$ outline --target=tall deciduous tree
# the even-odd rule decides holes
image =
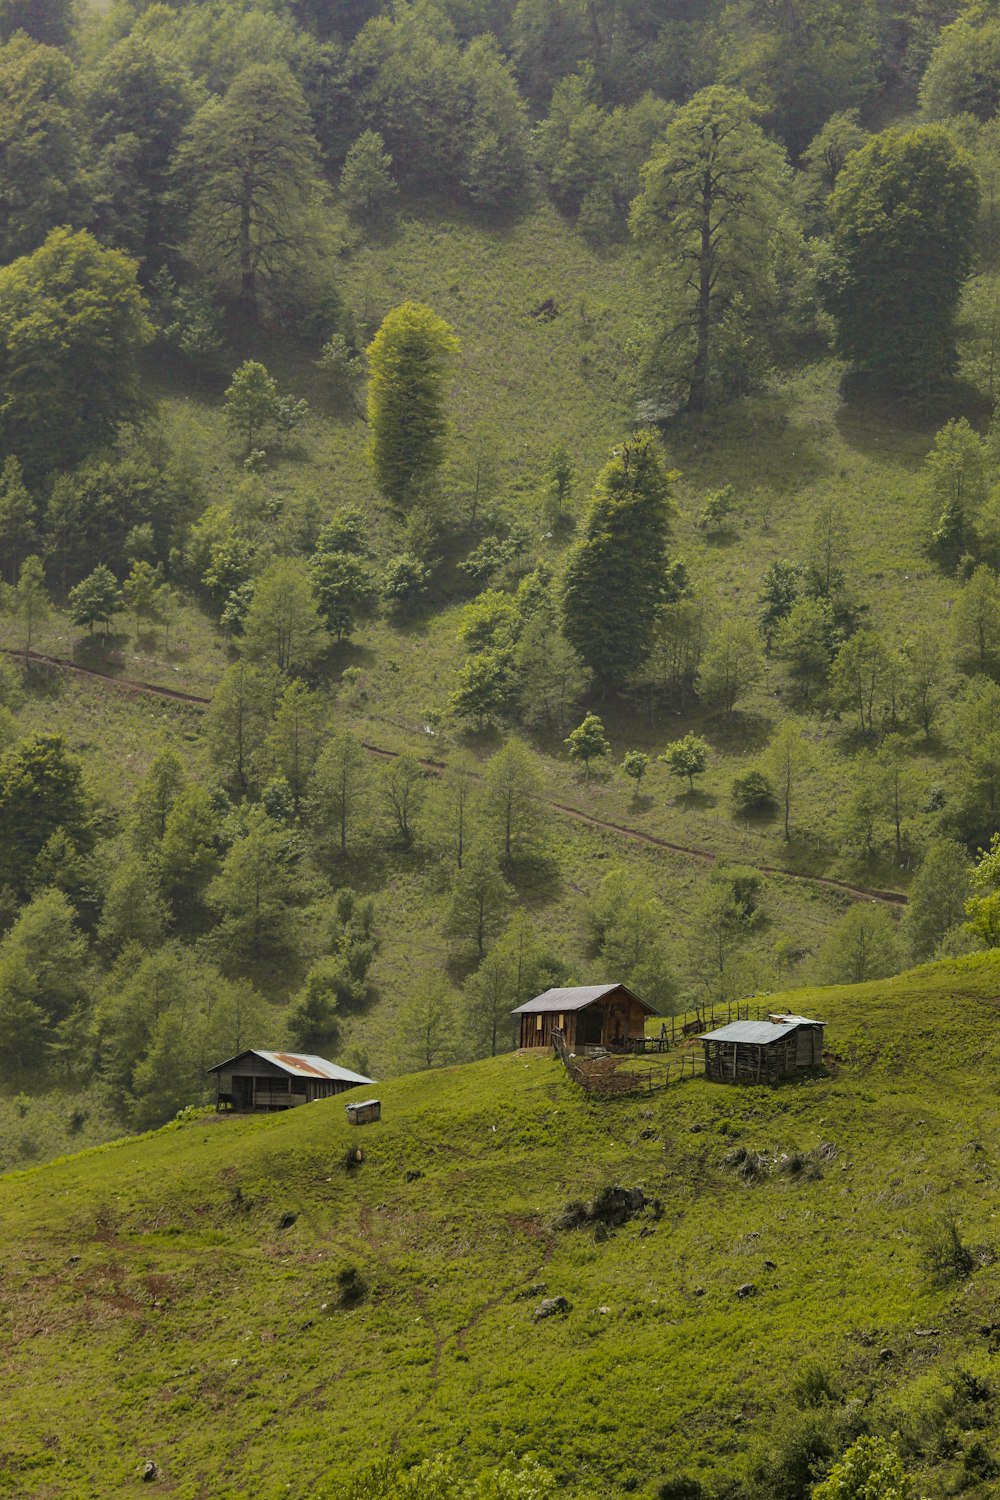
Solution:
[[[987,446],[965,418],[949,421],[937,434],[924,463],[935,508],[936,524],[933,537],[936,548],[953,563],[964,550],[977,513],[987,495],[989,474]]]
[[[128,35],[109,51],[89,79],[84,100],[96,156],[93,176],[94,226],[101,240],[123,249],[141,259],[148,274],[161,266],[179,240],[177,217],[179,205],[171,178],[172,161],[194,110],[197,91],[188,70],[140,36]]]
[[[781,148],[767,139],[756,120],[759,111],[744,93],[718,86],[700,91],[672,120],[643,172],[643,190],[632,207],[632,232],[650,258],[656,276],[654,296],[662,301],[650,368],[660,371],[667,391],[693,412],[704,409],[714,386],[725,385],[728,378],[720,357],[725,318],[738,304],[754,319],[773,297],[771,242],[780,218],[787,168]]]
[[[54,832],[60,828],[77,847],[86,847],[89,840],[89,810],[80,763],[67,752],[64,740],[58,736],[34,735],[11,746],[0,755],[0,886],[8,884],[18,891],[25,891],[35,860]]]
[[[35,250],[55,224],[68,222],[82,206],[78,148],[80,136],[72,64],[64,54],[50,46],[38,45],[22,32],[0,49],[0,263]]]
[[[960,660],[967,661],[976,671],[985,672],[995,663],[1000,652],[1000,581],[990,568],[981,564],[975,570],[958,597],[953,616],[953,630],[956,652]]]
[[[514,893],[503,877],[495,852],[486,842],[474,846],[456,878],[447,925],[448,931],[454,936],[467,939],[474,947],[478,958],[482,960],[491,939],[500,931]]]
[[[572,550],[567,567],[563,601],[564,635],[604,688],[619,684],[642,667],[650,652],[657,609],[666,586],[667,552],[672,505],[669,492],[675,475],[666,471],[660,448],[651,432],[638,432],[617,449],[599,476],[585,523],[585,534]]]
[[[524,743],[516,739],[510,739],[488,764],[484,777],[484,813],[495,831],[496,843],[500,856],[509,864],[527,854],[542,817],[541,780],[534,756]]]
[[[224,776],[229,786],[245,796],[250,789],[255,755],[265,737],[280,689],[280,676],[273,666],[260,667],[241,659],[226,670],[218,684],[206,715],[205,728],[207,746],[214,765]]]
[[[458,343],[448,324],[423,305],[409,301],[389,312],[368,350],[369,365],[368,418],[370,429],[370,454],[376,479],[386,497],[399,505],[417,498],[434,478],[444,460],[447,432],[446,385],[451,358],[458,352]]]
[[[20,569],[16,586],[6,588],[2,601],[13,616],[17,625],[26,661],[30,653],[37,630],[48,618],[49,606],[43,564],[36,555],[26,557]]]
[[[895,390],[918,390],[952,373],[956,364],[955,321],[962,286],[970,268],[979,194],[973,162],[942,126],[922,126],[908,132],[893,129],[880,133],[848,158],[828,204],[833,228],[829,257],[823,269],[823,298],[836,321],[838,351],[877,382]]]
[[[789,719],[780,724],[773,735],[768,747],[766,758],[767,768],[773,778],[783,813],[784,839],[789,840],[792,801],[800,788],[803,775],[807,773],[813,760],[812,748],[804,733],[803,725],[794,720]]]
[[[0,447],[17,454],[26,468],[41,471],[67,465],[112,439],[119,424],[136,416],[142,408],[137,365],[138,350],[152,336],[133,261],[119,251],[103,249],[89,233],[55,229],[40,248],[0,269],[0,383],[5,395],[0,410]]]
[[[972,862],[966,850],[956,841],[945,838],[931,840],[910,888],[907,908],[903,919],[901,935],[911,961],[917,963],[930,959],[941,941],[950,930],[961,923],[965,915],[965,904],[969,894]]]
[[[243,651],[250,660],[272,665],[290,675],[310,670],[324,649],[327,639],[318,610],[307,565],[300,558],[277,558],[257,581],[244,622]]]
[[[194,117],[179,157],[182,174],[193,192],[191,255],[224,293],[236,295],[248,315],[256,318],[264,290],[287,282],[303,260],[303,251],[311,241],[310,213],[319,195],[318,152],[304,95],[287,66],[273,63],[252,65],[237,75],[222,99],[209,101]]]
[[[409,754],[401,754],[385,766],[381,780],[381,790],[393,823],[403,845],[408,848],[413,840],[413,823],[422,806],[426,791],[427,776],[417,759]]]
[[[299,867],[300,851],[296,837],[269,817],[261,805],[254,805],[244,813],[244,829],[227,854],[220,871],[207,890],[208,903],[218,912],[220,920],[215,936],[220,950],[237,968],[248,967],[288,952],[295,944],[291,909],[307,895],[307,886]]]
[[[34,503],[23,479],[23,472],[17,457],[9,456],[0,472],[0,559],[0,577],[11,583],[15,583],[22,559],[34,549],[37,538]]]
[[[292,796],[294,810],[297,816],[322,747],[329,719],[329,705],[319,692],[311,690],[299,679],[293,679],[285,688],[277,704],[273,721],[258,755],[259,762],[272,774],[284,777]]]
[[[184,765],[177,751],[169,746],[164,746],[156,754],[136,790],[131,805],[130,828],[133,844],[139,853],[146,855],[159,844],[164,835],[169,815],[186,782]]]
[[[347,153],[339,182],[340,197],[351,216],[363,221],[370,220],[386,210],[398,188],[391,175],[392,156],[385,150],[383,137],[377,131],[365,130],[353,143]]]
[[[341,730],[327,741],[317,762],[311,786],[311,812],[320,829],[333,834],[341,854],[347,854],[349,834],[358,814],[367,802],[372,784],[368,756],[361,742],[349,730]]]
[[[820,983],[861,983],[889,976],[899,968],[899,955],[896,928],[892,918],[884,907],[872,902],[860,902],[851,907],[831,928],[820,950],[817,961],[817,977]]]
[[[731,620],[723,623],[709,639],[701,664],[698,680],[699,692],[706,702],[716,704],[721,707],[727,720],[731,717],[735,706],[759,680],[763,671],[763,656],[757,632],[745,621]]]
[[[676,991],[670,947],[668,914],[649,880],[641,873],[623,866],[613,869],[602,881],[594,901],[591,914],[601,955],[608,965],[608,969],[663,1011],[669,1011]]]

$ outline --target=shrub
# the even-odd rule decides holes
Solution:
[[[367,1296],[368,1288],[366,1281],[356,1266],[349,1266],[342,1269],[337,1276],[337,1299],[338,1305],[345,1308],[357,1305]]]
[[[420,560],[408,554],[401,554],[389,560],[383,573],[381,586],[383,598],[392,609],[400,613],[411,607],[426,593],[429,571]]]
[[[659,1500],[702,1500],[705,1494],[705,1490],[700,1481],[687,1475],[679,1475],[662,1483],[657,1492]]]
[[[996,1478],[1000,1472],[1000,1467],[990,1451],[982,1440],[977,1439],[964,1451],[962,1464],[964,1475],[970,1483]]]
[[[775,790],[769,778],[759,769],[752,769],[734,778],[731,788],[731,796],[734,808],[740,813],[759,813],[771,811],[778,805]]]
[[[861,1436],[847,1449],[842,1458],[832,1469],[827,1479],[812,1491],[813,1500],[905,1500],[911,1493],[911,1483],[894,1448],[883,1438]]]
[[[975,1259],[971,1250],[962,1240],[957,1220],[953,1213],[947,1212],[925,1224],[921,1234],[920,1245],[920,1256],[922,1264],[936,1283],[941,1284],[968,1277],[975,1268]]]
[[[823,1366],[818,1363],[810,1363],[803,1366],[792,1383],[790,1393],[800,1410],[814,1409],[837,1400],[837,1393],[829,1375]]]

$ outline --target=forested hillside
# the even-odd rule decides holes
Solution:
[[[813,982],[863,981],[1000,942],[1000,426],[992,421],[1000,343],[1000,11],[943,0],[662,0],[426,0],[423,4],[258,0],[165,4],[0,0],[0,1078],[0,1169],[160,1123],[206,1095],[205,1066],[247,1045],[300,1047],[378,1077],[506,1051],[511,1007],[547,984],[620,977],[665,1011]]]

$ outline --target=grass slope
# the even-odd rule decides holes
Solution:
[[[0,1495],[69,1499],[128,1493],[144,1459],[160,1465],[159,1492],[184,1498],[338,1494],[351,1473],[393,1448],[408,1458],[448,1448],[474,1467],[509,1450],[537,1449],[556,1465],[568,1493],[647,1493],[676,1472],[729,1476],[818,1416],[795,1410],[796,1378],[819,1363],[834,1394],[827,1418],[897,1432],[925,1495],[991,1493],[981,1454],[1000,1442],[1000,1411],[992,1402],[1000,1361],[990,1336],[1000,1275],[989,1251],[1000,1168],[995,1102],[999,960],[987,956],[917,971],[877,985],[796,994],[790,1002],[827,1020],[837,1073],[769,1091],[684,1082],[649,1098],[603,1104],[579,1094],[552,1059],[511,1056],[382,1085],[383,1122],[359,1132],[345,1125],[342,1101],[253,1121],[203,1117],[0,1180],[0,1313],[3,1323]],[[588,1199],[609,1182],[640,1187],[662,1203],[599,1241],[589,1229],[555,1231],[552,1221],[569,1199]],[[926,1229],[944,1209],[955,1213],[978,1268],[964,1280],[935,1285],[920,1258]],[[752,1185],[720,1165],[735,1144],[766,1154],[774,1168]],[[337,1276],[354,1266],[369,1288],[358,1306],[337,1305]],[[542,1284],[571,1303],[567,1316],[533,1321]],[[782,1169],[779,1156],[814,1152],[802,1171]],[[343,1162],[355,1145],[366,1157],[353,1172]],[[957,1398],[959,1389],[978,1391],[974,1412]]]

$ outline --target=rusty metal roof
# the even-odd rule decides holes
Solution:
[[[742,1021],[734,1022],[713,1031],[701,1034],[699,1039],[726,1042],[766,1045],[785,1037],[803,1026],[820,1027],[824,1024],[804,1017],[792,1017],[778,1021]]]
[[[550,989],[514,1009],[511,1014],[529,1014],[543,1012],[563,1012],[580,1010],[618,990],[622,990],[651,1014],[657,1014],[654,1007],[629,990],[627,986],[616,982],[603,985]]]
[[[268,1051],[259,1049],[247,1049],[238,1055],[208,1069],[209,1073],[220,1072],[245,1056],[255,1056],[265,1060],[292,1076],[301,1077],[318,1077],[329,1081],[346,1082],[354,1084],[374,1084],[373,1079],[346,1069],[315,1055]]]

